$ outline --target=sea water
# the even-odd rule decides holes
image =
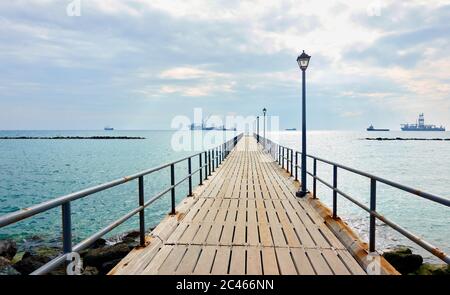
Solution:
[[[28,207],[53,198],[116,179],[196,153],[196,150],[174,151],[172,141],[175,131],[0,131],[0,137],[9,136],[49,137],[54,136],[133,136],[146,137],[142,140],[0,140],[0,215]],[[379,132],[309,131],[308,136],[308,153],[443,197],[450,198],[450,141],[367,141],[365,137],[407,137],[450,138],[450,132]],[[449,208],[379,183],[377,189],[377,211],[403,227],[450,253],[450,216]],[[138,202],[137,181],[130,182],[73,202],[72,209],[74,242],[80,241],[137,207]],[[21,241],[28,242],[35,239],[60,244],[61,228],[61,208],[57,208],[0,229],[0,239],[11,238]],[[369,193],[370,183],[368,179],[339,169],[338,174],[338,188],[365,204],[369,205]],[[338,198],[338,215],[352,227],[366,240],[368,235],[368,214],[342,197]],[[383,249],[401,244],[410,246],[430,260],[430,255],[381,223],[377,221],[377,249]],[[155,226],[170,211],[170,194],[167,194],[145,210],[147,228]],[[144,179],[146,200],[170,185],[170,169],[164,169]],[[269,137],[289,147],[299,149],[301,134],[295,131],[266,133]],[[332,202],[332,191],[319,183],[317,194],[320,199],[331,208]],[[137,216],[120,226],[108,236],[139,228]],[[318,175],[332,184],[332,166],[318,163]],[[176,175],[177,181],[187,175],[187,161],[176,165]],[[187,182],[176,189],[178,202],[187,195]],[[222,135],[225,140],[231,138],[235,133],[211,131]],[[193,171],[198,168],[198,160],[193,160]],[[198,185],[199,175],[194,175],[194,185]],[[312,180],[308,178],[308,187],[312,189]],[[308,160],[308,169],[312,169],[312,161]]]

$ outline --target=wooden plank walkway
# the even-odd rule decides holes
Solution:
[[[144,248],[135,249],[112,270],[109,274],[260,274],[331,275],[366,274],[349,252],[327,227],[322,219],[306,200],[295,197],[295,186],[292,179],[258,146],[254,138],[245,136],[228,157],[204,185],[197,187],[193,197],[188,197],[177,208],[177,216],[168,217],[161,222],[148,239],[149,245]]]

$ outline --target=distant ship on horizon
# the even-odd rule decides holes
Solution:
[[[430,125],[432,124],[427,125],[425,124],[424,119],[424,114],[422,113],[420,114],[419,115],[418,122],[415,124],[401,124],[401,130],[404,131],[445,131],[445,127],[441,125],[442,126]]]
[[[365,130],[370,131],[390,131],[390,129],[382,128],[375,128],[373,127],[375,126],[371,125]]]
[[[213,131],[211,130],[220,131],[237,131],[237,129],[235,128],[227,128],[224,126],[214,127],[216,126],[211,126],[207,127],[206,124],[197,125],[193,124],[190,125],[190,130],[198,130]]]
[[[112,127],[107,126],[103,128],[105,129],[103,130],[108,131],[112,131],[115,129]]]
[[[289,131],[295,131],[298,129],[294,128],[287,128],[284,130]]]

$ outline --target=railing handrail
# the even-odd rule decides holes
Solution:
[[[138,213],[140,213],[140,232],[141,244],[145,243],[144,238],[145,233],[144,218],[143,213],[144,209],[167,193],[172,191],[172,209],[171,214],[175,214],[175,187],[189,179],[189,196],[192,195],[192,176],[198,172],[200,175],[200,183],[210,175],[228,155],[243,136],[242,133],[219,145],[214,147],[153,168],[147,169],[137,173],[95,186],[91,187],[72,193],[68,194],[10,213],[0,216],[0,228],[17,222],[60,206],[62,207],[63,223],[63,243],[64,253],[60,255],[33,272],[32,274],[44,274],[49,272],[63,263],[70,252],[75,251],[80,251],[88,247],[96,240],[109,232]],[[139,179],[139,206],[129,212],[94,234],[72,247],[70,202],[74,201],[131,181]],[[144,202],[143,177],[169,167],[171,170],[171,185]],[[175,184],[175,164],[188,160],[188,174],[177,182]],[[199,168],[192,172],[191,160],[196,157],[199,157]],[[203,168],[205,171],[203,179]]]
[[[316,198],[316,180],[333,190],[333,218],[337,218],[337,198],[338,194],[342,196],[370,214],[369,251],[375,251],[375,218],[386,224],[437,257],[450,264],[450,257],[438,248],[425,241],[394,222],[388,219],[376,211],[376,181],[380,182],[390,186],[442,205],[450,207],[450,199],[427,193],[393,181],[337,163],[331,161],[307,154],[306,156],[314,160],[314,172],[306,171],[307,175],[310,175],[313,179],[313,198]],[[368,207],[337,188],[337,167],[368,178],[371,180],[370,207]],[[298,155],[302,153],[291,148],[281,145],[259,135],[259,141],[263,146],[275,158],[284,169],[284,164],[286,159],[286,169],[289,173],[289,162],[291,165],[291,176],[293,176],[293,167],[295,167],[295,180],[297,180],[297,169],[301,167],[297,163]],[[330,165],[334,167],[333,172],[333,184],[328,183],[317,175],[317,166],[316,161],[322,162]],[[294,151],[296,164],[293,166],[293,155]],[[292,152],[287,152],[285,157],[285,150]],[[263,145],[268,143],[269,147]],[[272,149],[273,144],[276,148]],[[291,158],[288,157],[291,153]]]

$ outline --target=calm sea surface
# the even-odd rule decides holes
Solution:
[[[122,136],[143,136],[145,140],[0,140],[0,215],[91,186],[112,180],[192,154],[197,151],[173,151],[172,144],[172,131],[0,131],[0,136],[92,136],[99,135]],[[364,137],[429,137],[450,138],[450,132],[370,132],[312,131],[308,134],[308,153],[383,177],[440,196],[450,198],[450,141],[366,141]],[[449,253],[450,249],[450,209],[379,183],[377,208],[380,213]],[[137,181],[128,183],[74,202],[72,206],[74,235],[76,241],[82,240],[131,210],[137,205]],[[13,238],[26,243],[38,236],[46,241],[58,243],[61,232],[60,209],[56,208],[48,212],[0,229],[0,239]],[[369,179],[339,170],[338,184],[339,188],[367,205],[369,200]],[[366,213],[341,197],[338,201],[338,215],[356,229],[363,238],[367,238],[368,218]],[[381,249],[401,244],[412,245],[395,232],[380,223],[377,229],[377,247]],[[146,199],[166,188],[170,182],[169,171],[165,169],[145,179]],[[170,209],[170,196],[167,195],[146,209],[146,220],[149,227],[156,225]],[[284,145],[300,149],[300,133],[295,131],[269,133],[268,136]],[[332,192],[326,187],[318,184],[318,197],[331,207]],[[324,164],[318,164],[318,176],[332,182],[332,167]],[[133,218],[109,235],[139,228],[137,218]],[[176,166],[177,180],[185,176],[187,164],[183,163]],[[187,186],[183,185],[177,191],[177,199],[181,200],[187,194]],[[234,134],[227,131],[223,138],[231,138]],[[429,258],[428,254],[414,247],[423,255]],[[195,160],[193,170],[198,168]]]

